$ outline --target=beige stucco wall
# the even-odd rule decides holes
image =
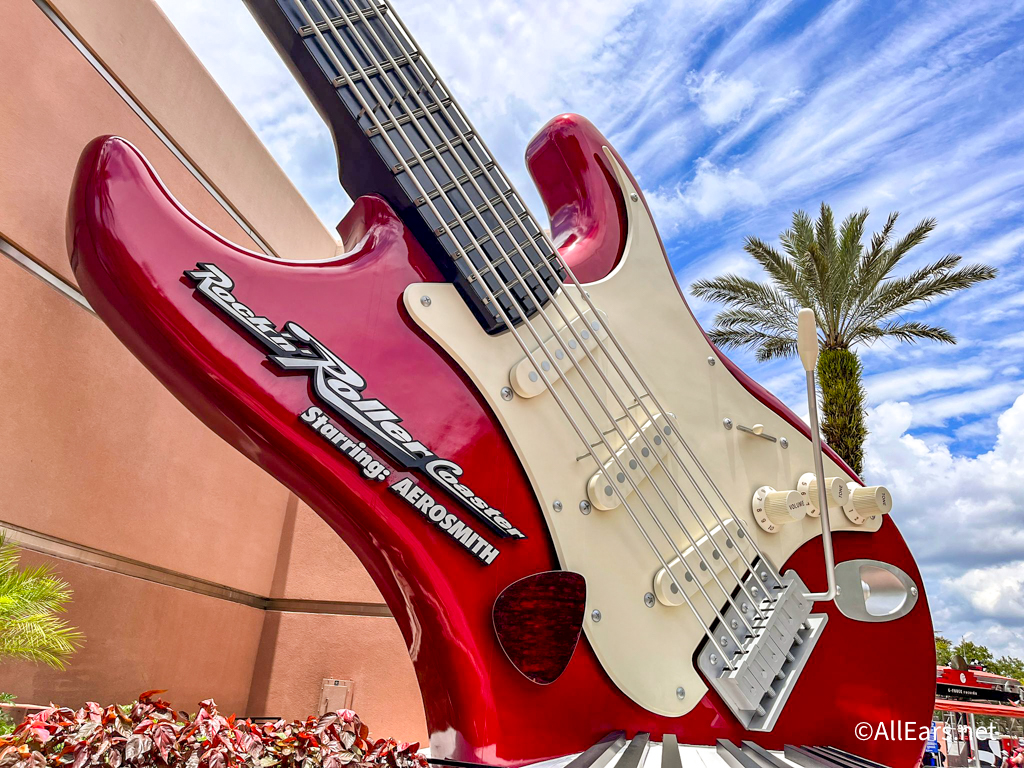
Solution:
[[[310,683],[328,677],[354,680],[354,708],[377,735],[388,733],[404,739],[427,742],[421,699],[401,634],[395,622],[389,618],[342,616],[267,612],[247,709],[254,715],[289,716],[293,712],[307,712],[316,706],[316,689],[311,690]]]
[[[26,661],[5,661],[0,667],[0,689],[16,694],[21,703],[55,703],[77,707],[89,699],[100,703],[125,702],[144,690],[167,689],[164,697],[181,709],[195,711],[198,702],[213,695],[224,714],[248,714],[247,701],[264,615],[264,611],[28,552],[22,555],[23,565],[50,564],[74,589],[74,598],[64,618],[85,633],[86,640],[66,671],[61,672]]]
[[[0,522],[268,598],[324,601],[381,608],[382,598],[354,556],[323,522],[282,487],[210,433],[144,370],[95,316],[37,277],[0,254],[0,302],[9,341],[0,349]],[[0,687],[27,703],[125,702],[145,688],[168,688],[168,698],[184,709],[212,695],[227,712],[305,717],[315,708],[322,677],[355,679],[355,707],[377,734],[424,740],[425,726],[411,663],[392,618],[264,610],[88,565],[26,552],[25,562],[51,561],[76,591],[68,616],[88,637],[66,673],[18,662],[0,662]],[[139,146],[177,198],[203,222],[245,247],[255,247],[245,232],[30,0],[3,0],[0,27],[0,236],[73,287],[64,240],[64,221],[69,188],[80,151],[96,135],[115,133]],[[291,258],[325,258],[337,252],[336,238],[321,224],[151,0],[53,0],[63,16],[173,140],[276,253]]]

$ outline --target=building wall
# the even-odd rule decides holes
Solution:
[[[315,711],[322,677],[354,679],[354,705],[377,733],[422,740],[426,730],[413,670],[396,624],[365,571],[341,540],[292,494],[213,435],[155,381],[76,296],[63,235],[66,205],[77,157],[88,141],[103,133],[123,135],[142,150],[178,199],[202,221],[243,247],[291,258],[329,258],[340,251],[340,243],[318,219],[151,0],[51,0],[51,8],[145,114],[141,117],[33,0],[5,0],[0,27],[0,297],[8,339],[0,351],[0,525],[25,546],[25,563],[49,562],[76,592],[67,619],[86,633],[86,644],[63,673],[22,662],[0,662],[0,687],[27,703],[125,702],[146,688],[167,688],[169,699],[182,709],[211,696],[229,713],[303,717]],[[170,149],[150,125],[170,138]]]

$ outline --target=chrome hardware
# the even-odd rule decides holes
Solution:
[[[795,572],[790,569],[779,583],[771,576],[766,586],[778,596],[776,602],[763,601],[760,606],[767,615],[765,620],[754,627],[753,636],[744,640],[741,648],[730,642],[723,648],[719,648],[709,640],[705,641],[698,655],[698,667],[746,729],[754,731],[769,731],[773,728],[809,657],[827,621],[827,614],[810,614],[813,603],[805,598],[806,587]],[[728,608],[722,620],[727,622],[740,617],[734,608]],[[725,658],[733,658],[733,670],[726,667]],[[747,585],[754,584],[753,576],[748,576]]]
[[[514,393],[511,387],[506,386],[501,388],[500,394],[503,400],[507,401],[511,401],[514,397]]]
[[[428,307],[431,305],[431,300],[429,296],[424,295],[420,299],[421,306]]]
[[[602,615],[599,609],[594,609],[591,614],[591,618],[593,622],[600,622],[602,618]]]
[[[716,365],[716,360],[713,356],[709,356],[707,359],[708,365],[712,367]]]
[[[787,438],[783,437],[779,439],[779,443],[782,448],[785,449],[789,447],[789,442]]]
[[[630,197],[631,201],[636,202],[639,200],[639,196],[636,192],[632,192],[631,194],[630,192]]]
[[[861,622],[878,623],[892,621],[907,615],[915,606],[919,596],[919,591],[913,580],[902,570],[888,563],[867,559],[855,559],[838,563],[835,570],[838,587],[835,603],[844,616]]]
[[[733,424],[732,420],[728,418],[724,418],[723,421],[723,425],[726,430],[731,430],[733,426]]]
[[[646,606],[650,608],[655,605],[655,597],[653,593],[647,592],[644,596],[644,602]]]
[[[681,700],[685,699],[685,690],[682,686],[676,688],[676,694],[677,698]]]
[[[760,424],[756,424],[751,427],[740,425],[736,426],[738,430],[774,442],[778,441],[776,437],[763,433],[764,426]]]
[[[830,520],[828,498],[818,417],[815,378],[815,368],[819,352],[817,329],[814,311],[805,307],[798,312],[798,331],[797,348],[805,374],[814,467],[818,498],[817,509],[826,513],[819,515],[827,583],[826,591],[817,593],[807,593],[804,597],[816,601],[829,601],[836,597],[836,572]]]
[[[563,508],[562,502],[559,500],[555,500],[552,505],[554,512],[561,512]]]
[[[591,506],[590,502],[586,500],[582,500],[579,504],[579,508],[582,514],[589,515],[591,510]]]

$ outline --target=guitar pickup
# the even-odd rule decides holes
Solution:
[[[578,362],[587,358],[583,346],[593,354],[598,346],[598,337],[603,341],[607,336],[604,324],[606,317],[603,312],[599,312],[601,321],[595,318],[593,310],[588,310],[581,317],[577,317],[571,324],[582,341],[582,346],[567,326],[562,328],[557,335],[549,338],[544,345],[547,355],[539,347],[532,352],[533,358],[539,363],[544,374],[551,382],[557,381],[564,373],[574,367],[574,361]],[[528,357],[524,357],[511,368],[509,376],[511,386],[518,395],[525,398],[531,398],[541,394],[547,389],[544,382],[534,365]]]
[[[634,485],[640,485],[658,464],[659,458],[663,461],[669,453],[670,446],[679,442],[678,427],[663,414],[655,414],[653,419],[646,422],[616,453],[617,459],[609,459],[600,470],[593,475],[587,486],[587,492],[592,506],[602,510],[611,510],[620,506],[623,499],[628,499],[633,492]],[[619,493],[615,491],[613,484],[618,487]]]
[[[674,558],[668,563],[675,582],[666,568],[660,568],[654,579],[653,590],[659,602],[672,608],[684,604],[684,596],[680,594],[676,582],[683,587],[686,596],[692,599],[698,590],[698,583],[707,590],[715,575],[721,576],[727,569],[727,564],[733,566],[733,571],[746,571],[746,566],[738,567],[742,555],[750,561],[754,552],[749,538],[739,527],[734,519],[730,518],[721,525],[710,529],[710,537],[706,535],[696,541],[696,547],[690,546],[683,553],[685,567],[679,557]]]

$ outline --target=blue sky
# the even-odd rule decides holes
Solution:
[[[731,271],[757,278],[759,269],[740,249],[745,234],[775,240],[798,207],[814,212],[824,199],[840,217],[867,206],[869,230],[880,228],[890,210],[900,210],[900,234],[925,216],[937,217],[938,229],[907,261],[908,270],[950,252],[1000,267],[999,279],[925,308],[916,317],[949,328],[961,342],[957,346],[884,344],[861,350],[870,405],[867,480],[889,484],[897,504],[894,514],[922,567],[937,628],[1024,658],[1024,159],[1024,2],[835,2],[695,0],[491,0],[395,0],[394,4],[535,212],[543,211],[523,166],[522,153],[530,137],[553,115],[569,111],[585,114],[608,136],[638,177],[651,203],[681,284]],[[337,182],[334,152],[327,130],[238,0],[160,0],[166,12],[324,221],[333,227],[350,204]],[[794,361],[759,365],[746,352],[729,353],[750,373],[805,415],[799,366]],[[691,300],[701,322],[709,327],[716,307]]]

